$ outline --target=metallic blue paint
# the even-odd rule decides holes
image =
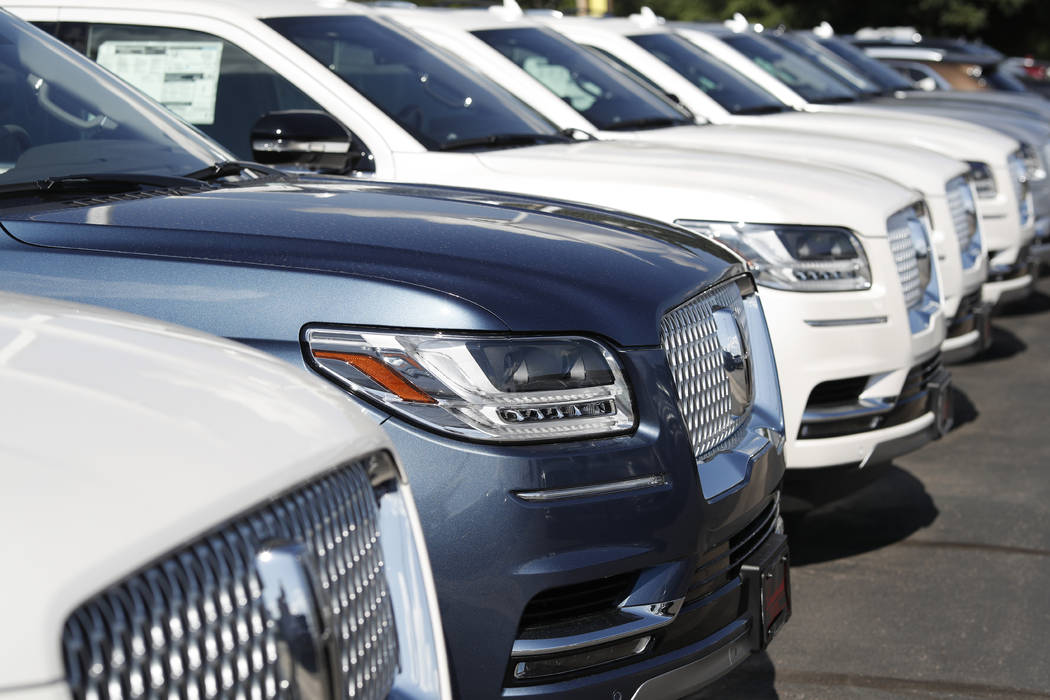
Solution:
[[[768,505],[783,475],[783,457],[770,445],[751,454],[727,454],[714,458],[747,463],[748,481],[713,501],[705,500],[658,333],[659,316],[698,291],[741,270],[734,257],[717,247],[668,226],[585,207],[482,192],[319,181],[276,183],[81,206],[53,203],[0,211],[0,286],[6,289],[99,304],[150,315],[241,340],[302,364],[299,335],[309,322],[503,332],[577,332],[602,336],[614,345],[633,388],[640,423],[633,434],[613,438],[527,446],[476,445],[432,434],[370,408],[392,437],[413,484],[434,569],[458,695],[467,699],[499,696],[520,616],[529,599],[545,589],[631,571],[643,572],[633,596],[654,601],[680,597],[701,552],[743,527]],[[511,694],[588,697],[620,690],[626,698],[646,678],[712,651],[708,642],[577,680],[506,691]],[[516,491],[579,486],[656,474],[666,475],[669,485],[623,493],[529,504],[513,496]],[[749,427],[752,436],[782,429],[777,410],[756,412]]]
[[[505,205],[480,204],[481,194],[471,191],[315,180],[221,189],[192,194],[117,201],[94,206],[52,207],[3,217],[7,232],[25,243],[53,248],[174,258],[204,263],[264,266],[311,276],[334,275],[350,283],[321,307],[328,313],[299,314],[298,321],[467,330],[531,330],[593,332],[629,346],[658,344],[658,320],[665,311],[724,275],[741,272],[735,258],[718,246],[671,227],[586,207],[486,192],[485,200]],[[635,229],[644,235],[632,235],[591,224],[587,220]],[[439,302],[436,309],[423,302],[425,297]],[[533,210],[555,210],[557,217]],[[243,295],[244,291],[226,290],[224,294]],[[247,337],[211,329],[226,336]]]

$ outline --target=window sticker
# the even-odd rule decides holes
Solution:
[[[106,41],[99,46],[96,61],[192,124],[211,125],[214,121],[217,89],[223,45],[222,41]]]

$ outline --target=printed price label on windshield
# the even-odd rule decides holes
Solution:
[[[189,122],[200,125],[211,125],[214,121],[217,87],[223,46],[222,42],[158,41],[106,41],[99,46],[96,62],[118,75]]]

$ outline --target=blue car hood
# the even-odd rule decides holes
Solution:
[[[488,325],[516,332],[574,331],[601,334],[624,346],[657,345],[660,315],[715,282],[743,271],[738,258],[717,244],[653,221],[580,205],[483,191],[369,182],[332,181],[319,178],[219,188],[182,194],[116,195],[0,211],[0,221],[12,237],[32,246],[281,269],[347,277],[346,299],[375,282],[413,288],[414,297],[474,306],[495,317]],[[344,318],[314,318],[306,308],[302,320],[354,324],[363,321],[348,303]]]

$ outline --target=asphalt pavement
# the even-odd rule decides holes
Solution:
[[[822,503],[787,520],[792,556],[793,617],[769,648],[693,699],[730,698],[794,700],[916,698],[1050,698],[1050,362],[1050,280],[1043,279],[1032,297],[994,317],[994,345],[984,357],[952,367],[957,425],[947,436],[887,465],[832,478]]]

